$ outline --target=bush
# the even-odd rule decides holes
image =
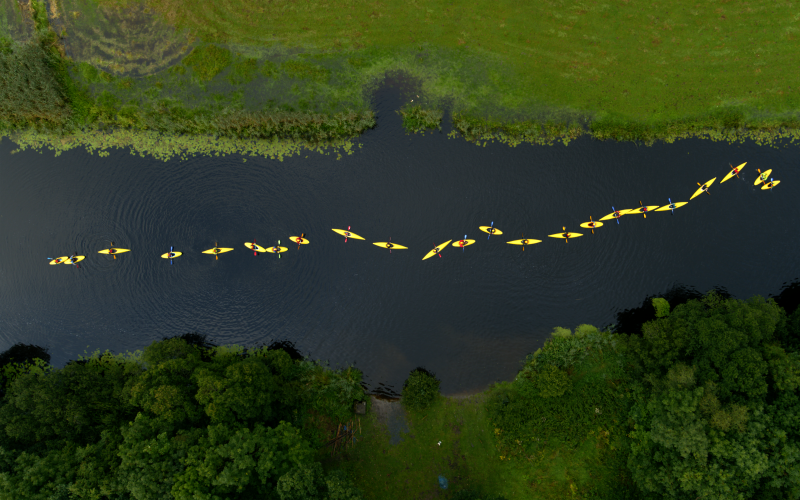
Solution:
[[[567,373],[563,370],[553,365],[545,365],[533,373],[530,379],[530,388],[534,393],[543,398],[560,397],[572,387],[572,381]]]
[[[440,381],[435,376],[435,374],[421,367],[413,369],[408,378],[404,383],[402,393],[402,403],[405,408],[411,410],[423,410],[428,408],[436,399],[439,394]]]
[[[555,327],[551,335],[556,338],[561,337],[570,337],[572,334],[571,330],[561,327]]]
[[[668,316],[670,312],[670,304],[666,299],[662,298],[653,298],[652,303],[655,310],[656,317],[660,318]]]
[[[599,332],[598,328],[592,325],[586,324],[582,324],[575,328],[574,336],[578,337],[582,337],[590,334]]]

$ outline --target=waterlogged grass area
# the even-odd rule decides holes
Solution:
[[[445,110],[451,111],[452,135],[474,142],[498,141],[511,145],[565,143],[585,134],[601,139],[652,141],[697,137],[730,141],[753,139],[760,143],[800,139],[800,76],[794,67],[800,19],[791,2],[764,1],[642,4],[628,1],[588,2],[557,0],[531,3],[504,1],[451,2],[438,0],[384,3],[355,0],[307,1],[228,1],[223,8],[211,0],[55,0],[46,4],[33,1],[25,9],[5,0],[0,10],[5,92],[0,103],[0,125],[8,136],[33,126],[40,134],[35,142],[19,137],[22,147],[46,144],[58,150],[104,135],[98,143],[120,145],[164,158],[210,151],[218,138],[227,138],[248,155],[280,150],[276,157],[304,148],[353,147],[352,139],[376,124],[369,97],[387,73],[404,73],[414,81],[401,112],[405,128],[412,132],[440,129]],[[166,139],[154,142],[151,133],[180,139]],[[272,144],[248,148],[247,144],[265,140]],[[40,45],[38,52],[24,44]]]

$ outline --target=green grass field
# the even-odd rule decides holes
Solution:
[[[217,137],[248,140],[296,139],[308,145],[351,139],[375,124],[369,94],[389,72],[405,72],[415,82],[401,111],[407,130],[416,132],[439,127],[445,109],[450,109],[455,133],[473,142],[497,140],[509,144],[567,142],[587,133],[598,139],[669,142],[691,136],[733,141],[749,138],[763,144],[780,139],[800,140],[800,75],[795,62],[800,31],[800,14],[793,3],[761,0],[639,3],[628,0],[603,2],[553,1],[521,2],[504,0],[387,2],[352,0],[55,0],[46,6],[33,0],[30,25],[60,33],[76,62],[67,94],[73,132],[125,130],[132,148],[166,157],[172,154],[167,146],[133,146],[153,142],[138,135],[156,132],[166,136],[196,136],[200,142],[182,151],[203,151]],[[0,122],[63,123],[64,108],[52,98],[49,107],[25,105],[26,117],[0,118]],[[23,89],[35,70],[0,52]],[[0,35],[12,36],[14,30],[6,11]],[[62,150],[63,140],[49,140],[49,146]],[[36,100],[14,92],[9,100]],[[17,103],[0,103],[0,108],[18,109]]]
[[[734,128],[746,124],[765,126],[797,126],[800,107],[800,73],[796,69],[796,48],[800,34],[800,13],[792,2],[758,0],[750,2],[722,1],[685,2],[676,0],[645,4],[629,1],[587,2],[563,0],[528,2],[486,0],[456,2],[437,0],[402,2],[336,1],[148,0],[148,6],[165,16],[168,23],[187,29],[201,40],[232,44],[297,47],[311,52],[346,53],[358,62],[363,72],[388,66],[389,58],[422,78],[425,97],[438,104],[440,99],[451,98],[457,111],[512,120],[582,116],[607,124],[631,122],[653,126],[689,120],[706,125],[719,124]],[[403,56],[410,51],[417,56],[412,59]]]

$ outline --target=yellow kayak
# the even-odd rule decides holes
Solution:
[[[265,249],[265,251],[269,253],[273,253],[277,254],[282,253],[288,251],[288,248],[284,247],[276,246],[278,247],[270,247]]]
[[[452,241],[453,240],[448,240],[448,241],[438,246],[429,252],[425,255],[422,260],[425,260],[438,254],[441,250],[449,245]]]
[[[580,227],[591,229],[601,227],[605,224],[604,223],[597,221],[593,221],[591,222],[587,222],[580,224]]]
[[[532,245],[538,243],[539,243],[543,240],[529,239],[522,239],[518,240],[508,241],[507,244],[518,245]]]
[[[780,180],[776,180],[763,184],[765,185],[760,188],[763,190],[771,189],[773,187],[777,185],[781,182]]]
[[[266,251],[265,248],[262,247],[252,242],[245,242],[244,245],[249,249],[258,252],[262,253]]]
[[[579,233],[567,233],[565,236],[565,233],[559,233],[555,234],[548,235],[549,237],[558,238],[562,238],[566,239],[579,237],[583,235]]]
[[[678,208],[679,208],[688,204],[688,202],[679,202],[675,203],[658,208],[654,211],[663,211],[672,210]]]
[[[372,244],[382,248],[393,249],[406,249],[409,247],[407,247],[393,243],[387,242],[375,242]]]
[[[632,209],[627,213],[631,214],[636,213],[641,213],[646,216],[645,214],[648,212],[654,211],[658,208],[659,208],[656,204],[656,206],[642,206],[638,208]]]
[[[74,264],[79,262],[85,259],[85,256],[80,255],[78,256],[72,257],[67,259],[64,263],[65,264]]]
[[[735,175],[739,176],[738,175],[746,164],[748,162],[744,162],[731,170],[721,181],[721,183],[723,183],[728,180],[732,178]]]
[[[181,256],[182,254],[182,252],[172,252],[172,257],[170,257],[170,252],[168,252],[166,253],[161,255],[161,258],[167,259],[172,258],[176,258]]]
[[[484,232],[490,234],[494,234],[498,235],[503,234],[499,229],[491,227],[492,226],[480,226],[479,229]]]
[[[235,250],[232,248],[222,248],[214,247],[214,248],[207,250],[206,250],[201,253],[206,254],[220,254]]]
[[[713,184],[716,179],[716,177],[711,179],[701,186],[690,198],[690,200],[693,199],[699,195],[704,192],[704,188],[707,189]]]
[[[296,236],[290,236],[290,240],[294,243],[297,244],[301,244],[305,245],[310,243],[309,240],[305,239],[304,237]]]
[[[331,229],[336,233],[346,237],[347,238],[351,238],[355,239],[364,240],[364,238],[356,234],[346,230],[338,229]]]
[[[620,210],[616,212],[612,212],[612,213],[605,216],[600,219],[600,221],[613,219],[618,216],[620,217],[623,215],[627,214],[632,210],[630,209],[623,209],[625,210]]]
[[[754,185],[758,185],[762,182],[766,182],[773,169],[769,169],[765,171],[760,173],[759,177],[755,180]]]
[[[471,245],[475,243],[475,239],[467,239],[463,240],[458,240],[452,243],[453,248],[454,247],[465,247]]]
[[[98,252],[98,253],[103,254],[108,254],[112,255],[122,253],[129,252],[130,250],[131,249],[112,248],[108,248],[110,249],[106,249],[99,251]]]
[[[56,258],[50,261],[49,265],[55,265],[64,263],[64,262],[71,257],[68,256],[64,256]]]

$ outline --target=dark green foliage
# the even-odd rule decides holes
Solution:
[[[140,500],[219,498],[245,500],[256,498],[279,499],[278,484],[283,484],[283,497],[334,500],[357,500],[362,497],[346,477],[336,472],[323,477],[313,459],[322,439],[311,426],[311,414],[333,421],[351,419],[354,400],[364,400],[360,371],[351,368],[333,371],[306,360],[294,360],[282,349],[215,348],[200,334],[187,334],[151,344],[138,359],[96,354],[56,370],[40,360],[5,365],[11,384],[0,408],[0,498],[50,499],[135,499]],[[309,476],[313,489],[302,488]]]
[[[435,374],[419,366],[412,371],[406,380],[403,385],[401,402],[406,409],[419,411],[427,409],[439,396],[440,381],[435,376]]]
[[[788,351],[796,352],[800,350],[800,308],[797,308],[793,313],[789,315],[785,322],[776,329],[775,336],[777,340],[781,342],[782,346]]]
[[[604,347],[606,334],[598,333],[580,338],[583,342],[577,344],[576,337],[554,337],[524,368],[513,383],[500,384],[492,398],[487,401],[487,411],[495,425],[501,432],[498,438],[506,449],[526,453],[538,450],[547,441],[573,446],[579,444],[593,431],[600,429],[618,429],[629,405],[624,388],[624,372],[619,354],[615,353],[613,342]],[[585,351],[585,357],[575,357],[575,350]],[[574,374],[568,377],[566,369]],[[535,436],[532,443],[529,436]]]
[[[643,491],[669,498],[800,498],[800,429],[797,417],[788,415],[797,408],[800,379],[800,356],[786,353],[772,336],[785,320],[784,312],[774,302],[755,297],[747,301],[725,299],[712,291],[701,300],[693,300],[675,308],[669,316],[645,323],[642,338],[632,337],[629,344],[633,370],[643,382],[635,384],[635,403],[629,414],[635,425],[628,462],[634,481]]]
[[[240,360],[230,357],[225,358],[217,358],[206,367],[199,368],[194,375],[197,381],[196,401],[205,406],[205,412],[213,424],[224,422],[238,422],[243,423],[270,422],[274,416],[272,404],[278,397],[280,379],[274,376],[264,358],[256,357]]]
[[[48,352],[48,348],[44,348],[30,344],[16,343],[11,347],[0,354],[0,368],[9,363],[21,363],[30,362],[37,358],[49,364],[51,358]]]
[[[20,375],[12,382],[0,411],[0,417],[7,439],[11,439],[16,446],[28,446],[44,440],[65,440],[82,445],[96,442],[104,430],[115,431],[136,414],[135,408],[128,403],[127,387],[141,372],[140,368],[132,364],[121,362],[108,354],[82,363],[70,363],[62,369],[45,374],[34,371]]]

